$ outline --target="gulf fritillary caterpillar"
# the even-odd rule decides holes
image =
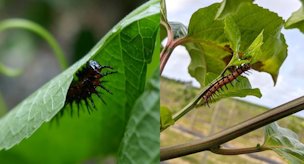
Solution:
[[[112,94],[113,93],[102,84],[107,81],[101,80],[102,78],[111,74],[116,73],[116,71],[104,72],[103,74],[102,71],[104,69],[109,69],[113,70],[114,69],[110,66],[104,66],[100,65],[97,61],[91,60],[86,64],[86,66],[76,73],[76,79],[75,76],[68,90],[66,98],[65,105],[66,106],[70,105],[71,114],[72,116],[73,110],[73,103],[76,103],[78,110],[78,117],[81,103],[84,102],[88,112],[90,115],[90,112],[91,108],[96,110],[96,108],[93,100],[92,97],[93,94],[97,95],[104,104],[106,104],[104,100],[101,96],[101,92],[96,89],[100,88],[108,93]],[[63,114],[64,110],[61,110],[61,115]],[[90,101],[91,107],[89,104]]]
[[[231,73],[227,75],[222,77],[214,83],[207,88],[204,92],[201,97],[205,102],[207,105],[208,106],[209,106],[208,102],[209,102],[214,94],[220,89],[222,89],[223,86],[225,86],[230,83],[232,85],[231,81],[237,80],[237,77],[241,75],[243,73],[247,71],[251,68],[249,64],[244,64],[234,69]]]

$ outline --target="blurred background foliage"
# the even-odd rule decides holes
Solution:
[[[107,1],[105,0],[91,0],[89,1],[81,0],[0,0],[0,20],[12,18],[21,18],[30,20],[35,22],[47,29],[56,39],[65,53],[68,60],[69,66],[86,54],[113,26],[134,9],[147,1],[143,0],[132,1],[116,0]],[[0,33],[0,62],[9,68],[20,69],[24,71],[19,77],[7,77],[0,74],[0,95],[3,99],[0,103],[0,116],[7,109],[11,109],[26,97],[53,77],[61,72],[58,61],[56,61],[53,53],[48,44],[37,35],[22,29],[14,29],[4,31]]]

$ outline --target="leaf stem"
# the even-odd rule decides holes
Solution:
[[[163,27],[164,26],[167,32],[167,42],[165,46],[162,50],[160,54],[160,73],[161,75],[163,71],[165,66],[171,55],[175,47],[183,43],[184,42],[188,41],[188,38],[186,37],[175,39],[174,40],[174,35],[172,30],[168,22],[164,20],[161,20],[160,23]]]
[[[23,19],[6,19],[8,20],[1,21],[0,24],[0,32],[9,29],[16,28],[20,28],[28,30],[33,32],[37,34],[45,40],[50,46],[53,50],[56,57],[59,62],[61,69],[63,70],[67,68],[68,64],[63,52],[59,45],[56,41],[55,39],[49,32],[39,25],[31,21]]]
[[[161,148],[160,153],[160,157],[161,161],[179,157],[211,149],[212,148],[217,147],[227,142],[252,131],[262,127],[268,124],[295,113],[304,109],[304,96],[267,111],[257,116],[247,120],[232,127],[222,131],[212,136],[187,143],[171,146]]]
[[[167,42],[165,46],[162,50],[160,56],[160,74],[162,74],[164,68],[173,50],[173,48],[171,44],[172,44],[173,40],[173,32],[169,24],[165,20],[161,20],[160,24],[165,27],[165,28],[167,32]]]

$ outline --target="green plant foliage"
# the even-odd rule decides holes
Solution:
[[[160,10],[161,14],[161,19],[163,19],[163,20],[167,21],[167,12],[165,0],[160,0],[161,6]]]
[[[288,129],[280,127],[277,123],[273,123],[268,125],[265,127],[265,141],[263,146],[269,147],[270,148],[277,153],[282,157],[288,161],[288,163],[295,164],[300,164],[304,163],[304,144],[300,142],[298,136],[292,131]]]
[[[124,132],[125,126],[131,114],[132,106],[144,90],[147,68],[147,64],[151,62],[153,52],[159,27],[159,0],[152,0],[138,8],[126,17],[111,30],[86,56],[38,90],[12,110],[6,115],[0,119],[0,149],[11,149],[8,151],[1,151],[0,154],[1,163],[12,163],[20,161],[24,163],[75,163],[92,157],[96,158],[111,154],[115,155],[117,151]],[[98,110],[90,114],[85,112],[85,107],[82,105],[82,111],[79,118],[71,118],[68,111],[60,120],[59,127],[53,122],[45,124],[42,123],[49,121],[61,110],[70,110],[67,108],[63,109],[66,94],[75,73],[91,59],[96,60],[102,65],[111,65],[118,73],[105,77],[109,82],[105,84],[107,88],[113,92],[113,96],[105,93],[102,95],[107,104],[102,104],[96,95],[92,97]],[[25,138],[29,138],[17,146],[14,146]],[[37,130],[33,137],[32,135]]]
[[[159,58],[160,50],[161,43],[160,42],[160,28],[159,31],[157,33],[155,45],[153,54],[152,59],[152,60],[148,65],[146,79],[147,81],[153,76],[155,71],[158,69],[159,69],[160,62]]]
[[[185,37],[187,34],[187,27],[183,24],[179,22],[169,22],[171,28],[173,32],[173,38],[175,39]]]
[[[120,148],[119,159],[119,163],[125,164],[132,163],[151,163],[151,164],[159,162],[159,143],[160,145],[159,136],[159,129],[158,125],[160,121],[159,118],[160,94],[159,95],[160,88],[160,84],[159,69],[158,69],[148,83],[144,92],[137,100],[132,110],[131,116],[128,122],[122,143]]]
[[[283,35],[281,31],[284,21],[277,14],[253,4],[249,3],[242,3],[238,10],[233,14],[234,19],[241,32],[241,42],[240,49],[243,53],[247,49],[263,30],[263,39],[264,43],[261,47],[261,52],[262,54],[257,57],[253,56],[257,62],[255,63],[251,60],[251,64],[258,64],[260,66],[255,66],[254,69],[265,72],[270,73],[275,83],[277,78],[280,66],[283,62],[287,56],[287,46]]]
[[[251,2],[254,0],[223,0],[219,9],[217,12],[215,19],[220,19],[226,16],[227,15],[231,14],[231,12],[232,12],[238,9],[238,8],[242,3],[247,2]]]
[[[161,22],[163,23],[168,22],[167,18],[166,7],[165,0],[161,0],[160,13],[161,11]],[[165,25],[160,25],[160,39],[162,42],[164,38],[165,39],[167,36],[167,32],[165,27],[163,26]]]
[[[230,43],[226,38],[228,35],[237,50],[240,42],[240,33],[237,29],[232,17],[226,21],[218,20],[214,20],[215,15],[218,9],[219,4],[215,4],[210,6],[206,8],[201,9],[193,14],[189,27],[189,37],[196,40],[194,43],[187,43],[186,47],[191,57],[191,62],[189,66],[189,73],[194,77],[200,82],[201,86],[207,86],[215,79],[220,75],[226,66],[230,61],[225,61],[227,57],[232,56],[229,52],[225,51],[225,45]],[[259,95],[260,97],[260,92],[256,90],[251,90],[251,85],[247,79],[245,82],[249,83],[245,85],[243,84],[239,86],[246,86],[249,88],[240,88],[236,87],[230,96],[235,96],[235,90],[240,91],[245,94]],[[204,21],[198,21],[198,19],[203,19],[200,17],[204,17]],[[223,97],[229,97],[229,93],[228,93]]]
[[[301,8],[294,12],[288,20],[286,21],[285,26],[286,29],[298,28],[303,34],[304,32],[304,10],[303,6],[304,4],[304,0],[301,0],[302,4]]]
[[[262,54],[261,46],[264,44],[263,39],[263,31],[262,31],[251,44],[247,49],[245,52],[245,58],[253,58],[251,59],[253,63],[258,62],[260,54],[261,56]]]
[[[239,30],[237,25],[232,16],[227,16],[224,21],[225,26],[224,29],[226,36],[230,42],[230,43],[232,50],[234,50],[235,53],[238,53],[240,47],[241,35],[241,34]]]
[[[160,108],[160,127],[161,125],[160,129],[162,129],[160,130],[165,129],[171,125],[173,125],[175,123],[172,117],[172,113],[168,107],[162,106]]]
[[[184,43],[191,57],[191,62],[188,68],[191,75],[198,80],[203,87],[210,84],[210,80],[206,80],[207,76],[211,74],[215,78],[222,74],[223,70],[232,65],[240,65],[243,63],[250,63],[253,69],[270,73],[272,76],[275,83],[276,81],[279,69],[287,55],[287,46],[283,34],[281,34],[281,29],[284,21],[276,14],[249,2],[238,3],[237,1],[225,1],[220,4],[214,4],[205,8],[201,8],[192,15],[189,26],[187,39],[191,42]],[[242,88],[239,93],[246,95],[246,92],[260,97],[260,92],[254,91],[250,91],[251,87],[247,79],[248,84],[244,85],[250,88]],[[221,19],[215,19],[219,14]]]

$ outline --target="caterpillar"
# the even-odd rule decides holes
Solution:
[[[214,83],[203,92],[202,96],[201,96],[203,100],[204,100],[208,107],[209,107],[209,105],[208,103],[211,99],[214,94],[220,89],[222,90],[222,87],[225,86],[227,90],[227,86],[226,86],[229,82],[232,86],[232,81],[237,80],[237,77],[241,75],[243,73],[247,71],[251,68],[249,64],[244,64],[234,69],[231,73],[227,75],[222,77]]]
[[[78,110],[78,117],[79,115],[80,106],[83,100],[83,102],[84,102],[88,112],[90,115],[91,108],[96,109],[92,96],[94,94],[98,96],[101,101],[105,104],[107,103],[104,100],[101,96],[101,92],[96,89],[100,88],[108,93],[112,94],[113,93],[102,84],[106,82],[107,81],[101,80],[102,78],[111,74],[116,73],[116,71],[110,71],[102,73],[101,71],[104,69],[109,69],[113,70],[114,69],[110,66],[104,66],[100,65],[97,61],[91,60],[85,65],[85,67],[76,73],[76,79],[75,76],[68,90],[66,98],[65,105],[66,106],[70,105],[71,109],[71,115],[73,115],[73,103],[75,102],[77,106]],[[64,110],[61,110],[61,115],[63,114]],[[90,101],[91,107],[89,104]]]

